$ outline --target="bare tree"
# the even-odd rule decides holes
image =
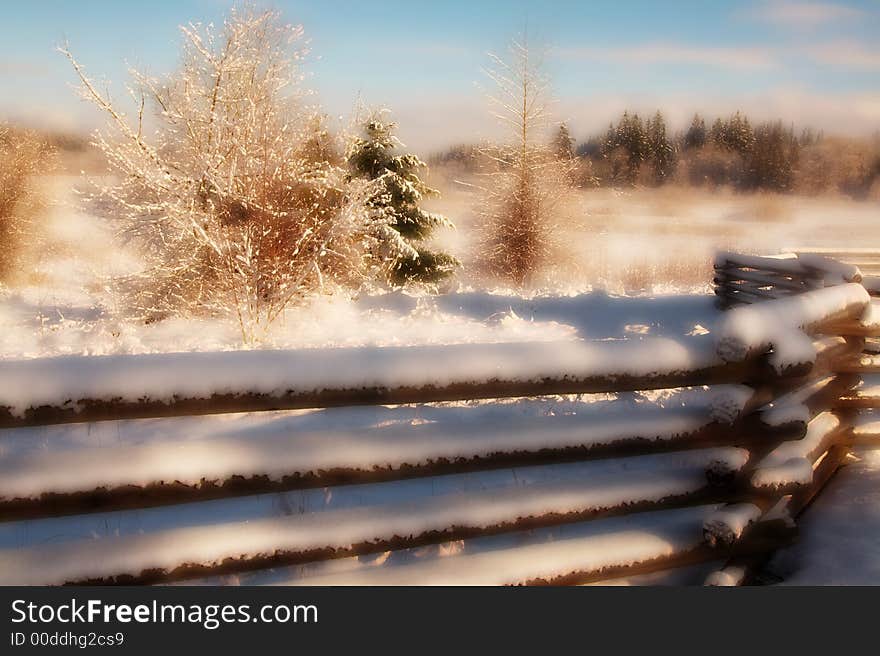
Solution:
[[[508,131],[509,139],[502,145],[486,150],[487,159],[493,163],[488,184],[484,185],[485,199],[482,210],[481,254],[489,273],[522,287],[555,250],[556,224],[554,212],[570,189],[574,162],[558,158],[545,140],[549,122],[549,84],[541,69],[541,60],[530,51],[527,41],[511,43],[508,61],[490,54],[493,65],[486,73],[494,87],[488,93],[493,115]]]
[[[97,142],[118,175],[118,183],[99,191],[113,202],[125,225],[125,233],[144,247],[150,267],[140,279],[135,305],[148,320],[172,313],[234,313],[245,341],[256,339],[291,303],[333,285],[357,285],[384,264],[375,249],[376,235],[388,230],[387,219],[369,208],[369,182],[349,181],[332,154],[335,150],[321,114],[308,104],[301,63],[306,55],[302,27],[283,24],[274,11],[233,10],[220,29],[193,24],[183,27],[182,63],[178,71],[162,81],[131,69],[132,85],[127,88],[136,109],[131,119],[88,76],[67,48],[59,49],[70,60],[81,82],[81,94],[108,115],[109,130],[98,133]]]

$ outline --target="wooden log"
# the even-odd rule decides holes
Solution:
[[[477,383],[460,382],[442,386],[342,389],[326,389],[315,392],[294,392],[278,395],[248,393],[214,394],[207,398],[174,398],[169,401],[140,401],[80,399],[64,406],[44,406],[28,409],[22,414],[13,413],[9,408],[0,408],[0,428],[108,420],[199,415],[272,410],[283,410],[362,405],[398,405],[402,404],[572,394],[619,392],[724,384],[776,381],[807,374],[813,367],[810,363],[779,374],[767,363],[766,354],[754,353],[750,358],[737,362],[698,366],[689,371],[666,371],[648,375],[604,374],[581,378],[548,379],[527,382],[498,380]]]
[[[816,462],[812,485],[793,494],[784,495],[763,515],[761,519],[746,530],[741,539],[771,544],[775,541],[783,545],[797,539],[797,521],[818,496],[849,456],[849,449],[845,444],[834,445]],[[751,553],[741,553],[729,558],[723,567],[707,577],[706,585],[745,585],[768,582],[761,570],[779,547],[771,547],[764,550],[755,548]],[[767,507],[767,501],[755,500],[754,502]]]
[[[62,561],[72,544],[46,545],[4,552],[1,559],[6,570],[5,581],[22,582],[15,572],[24,573],[26,583],[141,584],[167,582],[202,576],[247,572],[267,568],[416,548],[439,543],[546,528],[630,514],[711,505],[726,497],[724,490],[707,487],[691,493],[672,495],[659,500],[634,500],[602,506],[590,505],[570,511],[520,514],[507,499],[502,501],[499,510],[481,510],[481,516],[499,517],[498,521],[473,524],[461,519],[449,525],[447,517],[457,515],[431,501],[425,506],[395,506],[384,513],[395,513],[390,526],[419,526],[414,530],[390,528],[388,524],[355,523],[338,538],[340,532],[321,520],[306,515],[285,517],[273,521],[272,533],[285,537],[267,541],[268,537],[250,545],[250,551],[242,553],[237,546],[219,546],[208,556],[190,549],[182,549],[190,556],[155,558],[148,555],[132,565],[128,554],[149,549],[151,544],[174,540],[186,545],[190,533],[204,541],[204,530],[215,532],[211,527],[112,537],[76,544],[80,550],[87,546],[96,559],[86,575],[78,563]],[[31,576],[30,563],[59,559],[54,566]],[[347,511],[340,511],[343,518],[352,515]]]
[[[717,270],[714,280],[717,284],[727,284],[739,281],[744,281],[755,284],[759,287],[769,287],[785,289],[796,292],[808,291],[809,288],[804,280],[777,274],[770,274],[752,270],[738,269]]]
[[[669,439],[660,440],[637,435],[623,436],[619,439],[603,444],[493,453],[489,455],[464,458],[439,458],[423,464],[409,464],[359,469],[340,467],[311,471],[294,471],[282,476],[270,476],[261,473],[244,475],[233,473],[221,479],[207,479],[188,484],[177,481],[157,481],[144,485],[112,485],[65,493],[43,493],[36,497],[0,499],[0,521],[6,521],[171,505],[257,494],[342,485],[375,483],[526,466],[586,461],[596,459],[618,458],[728,446],[760,448],[768,439],[761,431],[744,429],[742,424],[725,425],[712,422],[699,430]],[[722,487],[730,485],[736,477],[728,471],[714,470],[707,472],[707,483]],[[796,435],[781,433],[773,439],[792,438]]]
[[[292,466],[284,473],[233,469],[221,477],[203,475],[201,479],[182,482],[179,475],[153,474],[149,483],[106,484],[32,496],[4,495],[0,484],[0,517],[5,520],[87,513],[182,503],[244,495],[347,484],[360,484],[524,466],[624,457],[717,447],[734,446],[761,454],[781,440],[801,437],[801,427],[766,428],[758,422],[756,410],[793,385],[794,381],[787,385],[767,386],[755,390],[736,416],[712,418],[708,416],[693,430],[661,438],[650,432],[635,430],[612,439],[590,439],[584,434],[583,442],[554,447],[547,444],[535,449],[510,448],[457,457],[433,457],[420,461],[396,462],[377,460],[370,465],[357,468],[340,466],[317,469]],[[730,484],[734,478],[732,472],[713,467],[706,475],[710,482],[722,485]],[[136,446],[129,449],[132,461],[159,459],[157,451]],[[549,434],[560,429],[565,417],[540,418]],[[20,465],[11,464],[19,470],[26,466],[45,470],[51,455],[39,460],[29,460]],[[335,435],[344,441],[353,438],[337,431]],[[150,480],[150,475],[139,470],[140,480]],[[108,480],[111,476],[93,475],[94,480]],[[407,426],[418,440],[418,428]],[[333,449],[332,435],[327,441],[327,449]],[[370,437],[366,435],[361,439],[365,447]],[[516,433],[518,426],[512,426],[508,433]],[[533,425],[521,427],[527,431],[535,429]],[[188,458],[198,458],[197,454],[189,453]]]
[[[873,355],[862,355],[854,358],[843,360],[836,365],[836,371],[840,373],[863,374],[873,374],[880,373],[880,357]]]
[[[880,325],[866,325],[856,320],[840,320],[828,322],[822,327],[822,331],[826,334],[867,338],[873,338],[880,337]]]
[[[824,413],[811,422],[808,435],[798,440],[784,442],[756,464],[751,480],[752,489],[758,494],[763,494],[775,497],[781,494],[798,493],[813,486],[815,482],[816,471],[830,450],[837,448],[846,448],[850,433],[849,426],[845,424],[836,416],[830,413]]]

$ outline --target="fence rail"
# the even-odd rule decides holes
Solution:
[[[880,335],[857,268],[814,256],[764,258],[724,253],[716,260],[716,293],[726,309],[714,334],[682,340],[438,347],[229,354],[35,360],[0,364],[0,583],[149,583],[179,580],[333,584],[338,583],[581,583],[725,561],[706,581],[714,585],[753,582],[769,553],[796,538],[796,520],[846,458],[860,426],[859,409],[880,407],[880,391],[865,386],[862,375],[877,369],[865,341]],[[591,413],[588,402],[569,398],[554,414],[524,414],[521,398],[690,387],[687,403],[641,407],[608,400],[608,412]],[[266,411],[357,405],[397,406],[362,417],[319,410],[316,416]],[[205,372],[197,388],[182,372]],[[434,403],[491,400],[450,408]]]

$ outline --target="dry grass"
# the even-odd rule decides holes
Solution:
[[[784,198],[777,194],[767,193],[759,193],[750,198],[751,214],[750,218],[762,222],[786,222],[791,220],[792,216],[791,208]]]
[[[22,257],[38,228],[38,220],[46,205],[40,186],[40,176],[52,168],[52,149],[34,133],[27,131],[0,126],[0,246],[0,282],[8,283],[22,275]]]

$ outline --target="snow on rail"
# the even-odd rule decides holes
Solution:
[[[776,489],[791,485],[809,485],[813,480],[813,464],[829,447],[832,441],[839,432],[841,421],[836,415],[830,412],[823,412],[817,416],[808,424],[806,434],[802,439],[783,442],[759,462],[751,480],[752,486],[761,489]]]
[[[591,449],[636,441],[659,443],[691,435],[715,421],[732,422],[742,411],[753,391],[745,386],[723,385],[686,395],[688,405],[664,407],[646,403],[617,409],[611,403],[565,402],[548,405],[533,402],[489,403],[468,407],[407,407],[376,410],[342,408],[323,411],[321,418],[294,412],[258,413],[222,416],[125,421],[9,429],[0,432],[0,501],[38,499],[45,494],[68,494],[123,487],[145,488],[165,482],[194,487],[241,477],[264,476],[277,483],[286,477],[317,478],[328,472],[385,472],[410,467],[428,467],[439,462],[490,458],[499,455],[570,449]]]
[[[209,399],[213,396],[250,394],[270,396],[315,394],[329,390],[441,389],[448,386],[500,382],[525,383],[625,377],[662,377],[699,370],[720,364],[713,352],[711,341],[703,337],[673,338],[652,337],[631,340],[540,342],[287,350],[268,350],[99,356],[73,356],[0,362],[0,408],[5,407],[17,417],[42,406],[63,406],[76,409],[82,402],[149,402],[172,403],[180,399]]]
[[[456,555],[456,545],[449,545],[446,551],[430,552],[421,558],[414,556],[400,563],[389,561],[366,563],[350,560],[315,568],[286,568],[259,582],[272,585],[379,585],[510,585],[547,582],[580,582],[600,579],[623,569],[653,563],[666,563],[699,550],[702,545],[701,523],[717,506],[709,505],[682,509],[635,514],[620,518],[567,525],[534,537],[513,535],[482,550],[466,541],[457,547],[465,552]],[[246,575],[242,582],[250,582]]]
[[[703,526],[705,540],[711,546],[729,546],[741,538],[747,528],[759,519],[762,513],[759,507],[752,503],[744,502],[730,504],[721,508],[706,519]]]
[[[807,403],[811,397],[827,387],[835,380],[835,376],[827,376],[810,382],[777,398],[758,411],[761,422],[772,427],[779,427],[792,422],[807,424],[812,417],[812,413]]]
[[[40,359],[0,361],[0,411],[20,421],[46,407],[64,411],[64,421],[74,420],[86,408],[116,404],[169,407],[182,401],[247,398],[285,399],[284,407],[392,402],[406,391],[406,401],[475,398],[475,387],[497,385],[511,388],[493,395],[520,396],[527,385],[566,385],[572,389],[554,391],[606,391],[629,380],[641,387],[694,384],[672,380],[723,368],[725,362],[741,361],[772,348],[771,361],[780,372],[816,361],[816,347],[801,330],[834,318],[863,315],[870,302],[867,293],[859,284],[847,284],[735,309],[722,319],[719,333],[679,338],[663,337],[593,341],[573,340],[569,341],[342,348],[169,353],[96,356],[65,356]],[[244,407],[225,407],[215,411],[253,409]],[[431,393],[432,398],[418,399],[418,392]]]
[[[714,265],[717,269],[728,266],[743,267],[758,270],[772,270],[793,275],[803,275],[805,270],[794,253],[786,253],[774,255],[751,255],[727,251],[718,251],[715,256]]]
[[[774,255],[752,255],[723,251],[716,254],[714,265],[717,268],[733,267],[753,269],[757,271],[766,270],[797,278],[812,274],[820,274],[824,282],[828,286],[861,281],[861,272],[857,266],[827,257],[815,251],[810,253],[802,253],[787,252]]]
[[[811,291],[796,295],[732,309],[726,315],[721,323],[717,338],[717,353],[724,360],[730,362],[743,360],[751,354],[772,348],[771,363],[779,372],[795,366],[815,362],[816,350],[811,339],[802,331],[833,319],[861,317],[870,306],[870,297],[864,288],[855,282]]]
[[[156,572],[173,572],[184,566],[212,567],[238,560],[270,559],[280,555],[341,554],[406,546],[407,540],[439,533],[487,529],[503,526],[515,529],[520,520],[546,517],[585,516],[613,508],[632,508],[692,496],[707,488],[705,470],[708,462],[722,458],[744,463],[739,449],[725,448],[679,455],[647,456],[610,462],[562,464],[401,481],[229,499],[142,510],[5,523],[0,530],[0,584],[51,584]]]

